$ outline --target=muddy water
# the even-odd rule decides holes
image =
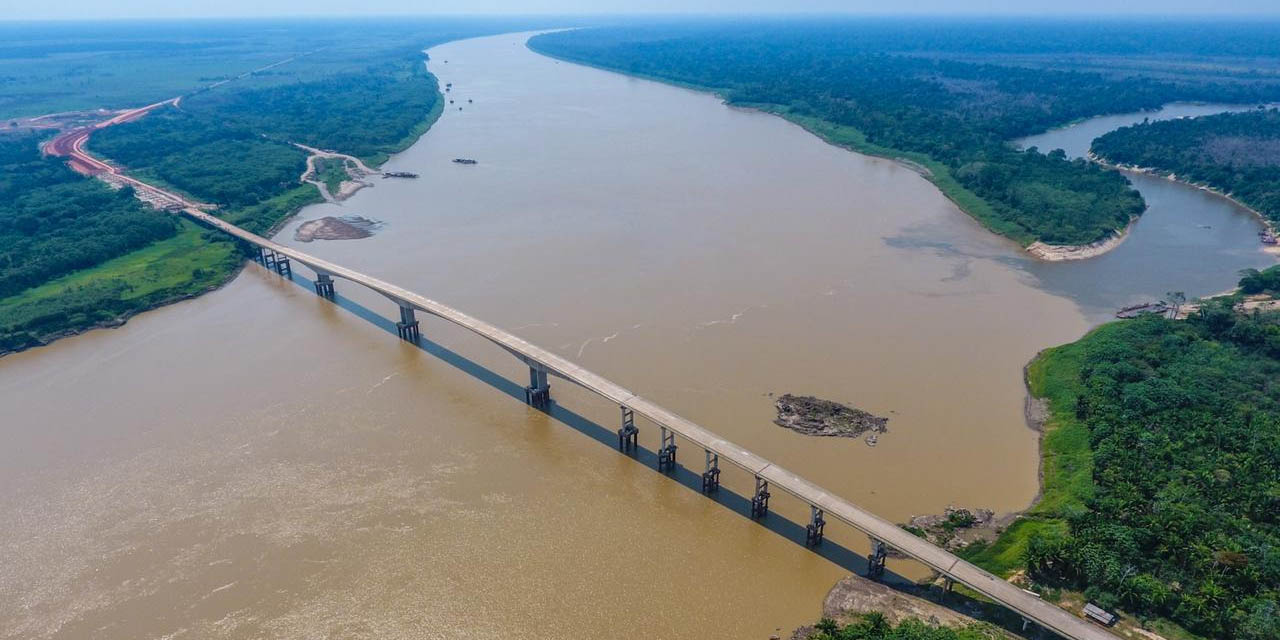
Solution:
[[[742,514],[751,479],[731,469],[716,500],[700,496],[689,473],[666,477],[653,471],[651,453],[632,461],[611,448],[618,409],[553,380],[558,407],[551,416],[529,410],[517,398],[525,371],[497,348],[426,318],[426,351],[397,342],[387,328],[393,305],[339,281],[340,306],[320,300],[308,288],[252,267],[220,292],[140,316],[119,330],[95,332],[0,361],[0,483],[0,638],[617,637],[655,638],[764,637],[814,619],[826,588],[854,567],[866,540],[836,524],[821,555],[802,548],[804,507],[778,494],[765,526]],[[427,136],[385,168],[422,173],[418,180],[383,180],[343,204],[310,207],[298,220],[354,213],[387,223],[372,239],[305,244],[311,251],[447,302],[566,355],[895,521],[957,503],[1006,511],[1024,507],[1036,493],[1036,435],[1023,425],[1021,367],[1039,348],[1077,338],[1088,324],[1076,301],[1044,291],[1011,245],[981,230],[920,177],[901,166],[835,149],[779,118],[724,107],[714,97],[538,57],[510,35],[448,44],[432,50],[432,66],[455,102]],[[771,395],[787,391],[848,401],[891,420],[875,449],[858,440],[805,438],[774,426]],[[700,471],[701,453],[686,444],[679,460]],[[652,451],[657,430],[641,421],[641,444]],[[919,576],[909,562],[891,561],[891,570]]]

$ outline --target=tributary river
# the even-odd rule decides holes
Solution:
[[[340,306],[317,298],[302,277],[291,283],[254,265],[219,292],[139,316],[118,330],[98,331],[0,360],[0,638],[764,638],[814,620],[830,584],[859,565],[866,539],[835,524],[820,554],[801,545],[808,509],[777,492],[764,525],[744,515],[751,477],[729,469],[719,498],[702,497],[691,472],[665,476],[652,469],[657,430],[641,420],[641,458],[616,453],[617,408],[553,378],[557,407],[550,417],[522,405],[523,365],[490,344],[424,317],[425,351],[399,342],[387,324],[395,305],[339,281]],[[547,59],[525,49],[526,35],[504,35],[436,46],[430,64],[453,100],[431,132],[384,168],[422,173],[418,180],[383,180],[344,203],[312,206],[279,235],[289,243],[296,223],[325,215],[360,214],[387,223],[372,239],[305,244],[308,250],[458,307],[581,363],[892,520],[940,510],[950,503],[1005,512],[1025,508],[1037,492],[1037,435],[1024,424],[1022,366],[1041,348],[1073,340],[1123,302],[1177,288],[1196,296],[1229,287],[1238,268],[1265,264],[1248,218],[1223,201],[1164,182],[1141,186],[1154,208],[1115,255],[1086,263],[1040,264],[981,228],[910,169],[839,149],[774,116],[726,107],[713,96]],[[859,439],[807,438],[774,426],[773,395],[789,392],[845,401],[891,419],[874,449]],[[701,472],[702,452],[685,442],[678,459]],[[890,570],[913,578],[921,572],[908,561],[891,561]]]

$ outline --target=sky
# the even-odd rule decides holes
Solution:
[[[52,2],[31,2],[27,0],[0,0],[0,17],[12,20],[51,19],[100,19],[370,15],[648,13],[815,13],[977,15],[1259,15],[1280,16],[1280,0],[865,0],[349,0],[56,0]]]

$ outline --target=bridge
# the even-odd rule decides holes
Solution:
[[[637,446],[635,415],[643,416],[660,429],[659,470],[668,472],[676,467],[677,436],[703,450],[702,491],[709,494],[719,489],[720,464],[727,463],[743,470],[755,477],[755,491],[751,498],[751,516],[757,519],[766,516],[772,489],[780,490],[810,505],[811,520],[806,528],[806,545],[821,544],[828,517],[838,520],[871,537],[868,574],[873,578],[883,574],[887,549],[895,549],[941,574],[948,589],[956,581],[1018,613],[1026,620],[1072,640],[1116,640],[1114,635],[926,541],[746,449],[585,368],[495,326],[406,289],[263,238],[189,205],[181,212],[203,225],[225,232],[255,250],[257,262],[291,277],[294,263],[304,265],[316,273],[315,293],[333,299],[335,278],[352,282],[385,296],[399,307],[398,336],[413,343],[420,339],[418,312],[449,321],[492,342],[529,366],[529,385],[526,389],[526,402],[542,409],[550,402],[549,376],[560,378],[596,393],[619,407],[619,450],[632,452]]]

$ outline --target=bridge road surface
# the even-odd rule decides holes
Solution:
[[[930,543],[767,460],[581,366],[492,325],[406,289],[276,243],[190,206],[181,212],[203,224],[225,232],[252,245],[283,255],[312,269],[317,273],[347,280],[376,291],[399,304],[448,320],[497,344],[531,366],[540,365],[550,373],[585,388],[662,426],[708,451],[838,519],[952,579],[1021,614],[1026,619],[1071,640],[1117,640],[1115,636],[1099,626],[1074,615]]]

